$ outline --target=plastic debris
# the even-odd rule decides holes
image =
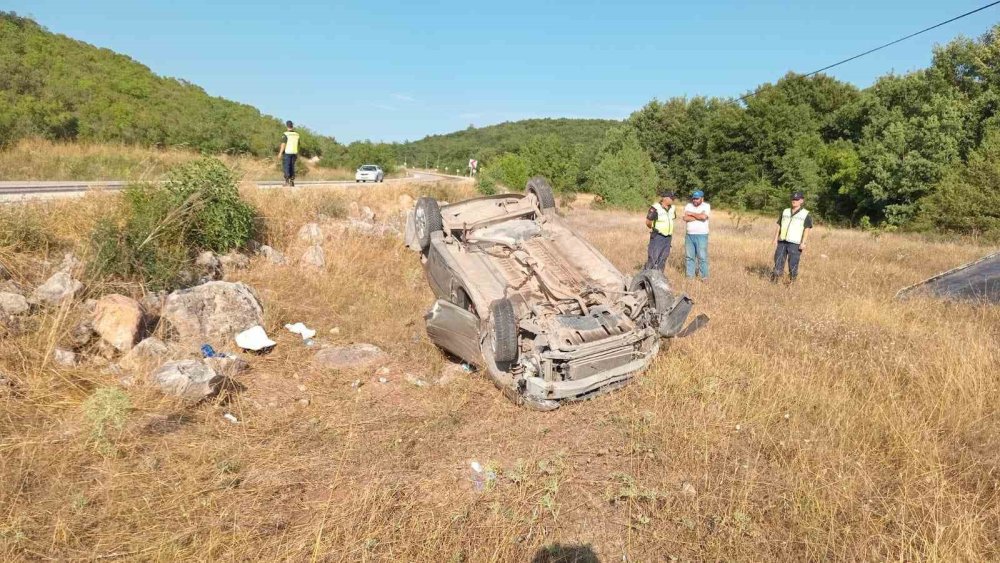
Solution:
[[[202,354],[204,358],[209,358],[216,357],[217,353],[212,346],[208,344],[203,344],[200,349]]]
[[[299,322],[292,324],[286,324],[285,328],[291,332],[302,336],[303,340],[307,341],[311,339],[315,336],[317,331],[309,328],[301,322]]]
[[[264,330],[259,324],[236,335],[235,339],[238,346],[244,350],[261,351],[272,347],[277,344],[269,338]]]
[[[235,424],[239,423],[239,422],[238,418],[234,415],[228,412],[223,415],[223,419],[224,418],[230,422]]]
[[[314,346],[316,341],[311,338],[308,339],[304,340],[304,344],[307,346]]]
[[[467,363],[462,363],[461,367],[466,373],[470,373],[474,370],[473,369],[471,365]]]
[[[472,481],[476,490],[478,491],[491,486],[495,483],[497,476],[495,470],[487,467],[485,468],[477,461],[474,460],[469,463],[472,470]]]
[[[379,382],[384,384],[388,382],[388,379],[384,377],[379,377],[378,380]]]

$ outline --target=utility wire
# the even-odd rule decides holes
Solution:
[[[807,78],[816,75],[822,72],[881,50],[909,39],[953,22],[995,6],[1000,5],[1000,0],[998,0],[988,4],[936,24],[861,53],[842,60],[806,74],[802,77]],[[754,93],[749,93],[739,98],[740,101],[744,101],[748,98],[756,94]]]

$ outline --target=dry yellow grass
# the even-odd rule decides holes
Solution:
[[[21,141],[14,146],[0,152],[0,180],[105,181],[115,180],[134,181],[151,181],[159,179],[172,167],[201,157],[198,152],[181,148],[157,149],[123,144],[119,145],[104,143],[59,143],[38,139]],[[278,158],[218,155],[219,158],[238,171],[247,181],[282,180],[282,174]],[[301,179],[310,180],[345,180],[354,178],[354,172],[349,170],[308,166],[308,173]]]
[[[713,223],[711,283],[681,284],[712,319],[708,328],[662,352],[652,369],[621,391],[544,414],[515,408],[480,374],[466,376],[447,386],[407,384],[407,372],[433,382],[448,360],[426,340],[422,316],[432,299],[417,259],[396,240],[337,234],[326,243],[328,265],[321,275],[255,261],[250,269],[231,275],[258,288],[265,305],[268,332],[280,343],[271,355],[252,358],[252,370],[240,379],[246,389],[197,406],[182,405],[140,385],[127,390],[134,407],[109,451],[92,447],[81,403],[98,387],[116,385],[117,377],[94,367],[61,368],[44,357],[70,323],[70,311],[43,315],[36,332],[1,344],[0,369],[17,383],[0,401],[0,559],[273,560],[524,561],[552,546],[585,546],[603,561],[706,560],[930,559],[977,560],[1000,558],[1000,432],[998,425],[1000,310],[926,300],[892,302],[895,289],[987,252],[981,247],[923,241],[914,237],[816,229],[796,287],[772,286],[762,276],[771,258],[772,222],[761,220],[739,229],[721,214]],[[247,195],[268,215],[268,242],[296,257],[295,232],[304,223],[358,201],[388,218],[400,194],[459,197],[467,183],[335,190],[247,190]],[[645,229],[636,215],[578,209],[569,220],[626,272],[644,260]],[[309,363],[313,350],[280,327],[296,320],[320,330],[320,343],[374,342],[390,353],[385,385],[376,369],[353,373],[323,372]],[[34,204],[66,240],[76,240],[113,196],[92,196],[77,202]],[[472,458],[498,471],[496,485],[476,492],[468,477]],[[678,280],[683,249],[676,242],[667,275]],[[234,412],[240,425],[221,418]]]

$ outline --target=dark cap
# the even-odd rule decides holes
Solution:
[[[293,128],[294,125],[292,121],[290,120],[289,120],[285,122],[287,128]]]
[[[667,190],[663,190],[663,191],[658,192],[658,197],[662,199],[663,198],[668,197],[673,199],[676,198],[676,194],[672,191]]]
[[[804,199],[804,194],[801,192],[794,192],[791,197],[792,200],[800,200]]]

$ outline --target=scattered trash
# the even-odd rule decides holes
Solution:
[[[236,335],[235,339],[238,346],[243,349],[259,352],[271,348],[277,343],[269,339],[264,329],[259,324]]]
[[[418,387],[424,387],[428,383],[419,377],[412,374],[407,373],[404,377],[407,382]]]
[[[315,341],[311,338],[304,340],[304,344],[307,346],[311,346],[310,347],[315,345]]]
[[[235,424],[239,423],[239,422],[238,418],[234,415],[228,412],[223,415],[223,419],[224,418],[230,422]]]
[[[200,349],[204,358],[209,358],[216,357],[217,353],[212,346],[208,344],[203,344]]]
[[[308,341],[314,337],[317,331],[309,328],[300,322],[292,324],[286,324],[285,328],[291,332],[302,336],[303,340]]]
[[[480,491],[488,487],[492,487],[497,478],[495,470],[488,467],[484,468],[478,461],[473,460],[469,463],[472,470],[472,481],[476,490]]]
[[[359,389],[364,383],[359,379],[358,379],[353,382],[352,381],[351,387],[355,389]]]
[[[384,377],[379,377],[378,380],[379,382],[384,384],[388,382],[388,379]]]
[[[303,398],[298,400],[298,403],[303,406],[309,406],[310,404],[310,400],[305,398]]]
[[[461,368],[467,373],[472,373],[473,369],[471,365],[467,363],[462,363]]]
[[[329,333],[333,335],[339,335],[340,333],[340,329],[339,327],[335,327],[330,329]]]

